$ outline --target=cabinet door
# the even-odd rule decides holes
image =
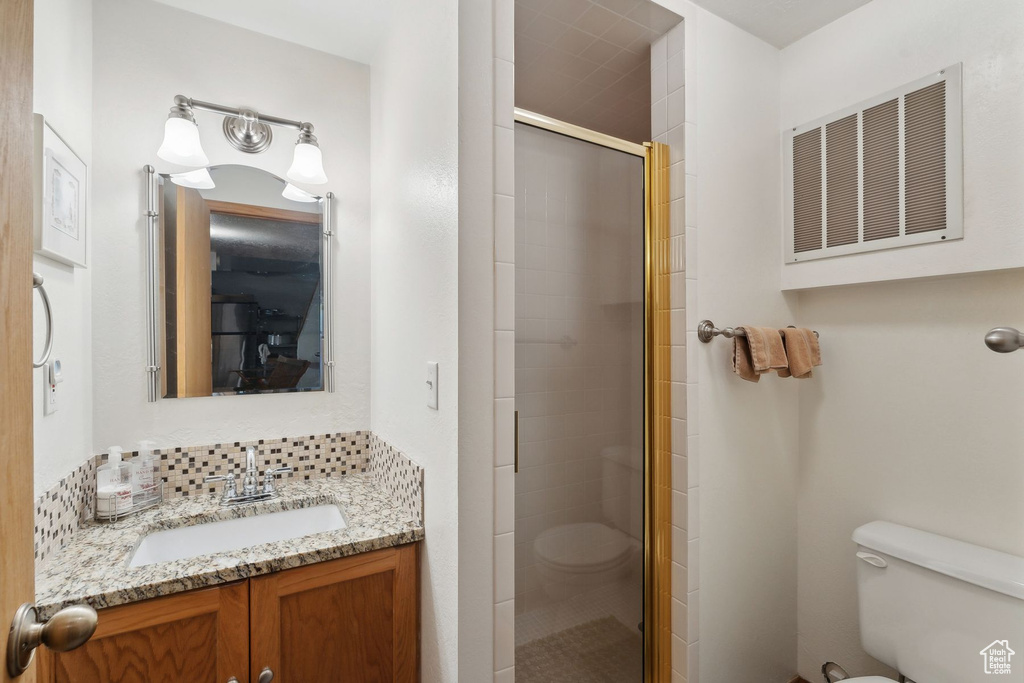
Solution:
[[[413,683],[418,680],[418,582],[417,543],[289,570],[250,580],[251,636],[250,681],[256,683],[265,667],[273,671],[275,683]]]
[[[199,590],[122,606],[99,610],[99,624],[94,637],[79,649],[59,654],[39,648],[41,679],[42,683],[227,683],[233,677],[244,683],[249,677],[248,589],[246,581],[219,587]]]

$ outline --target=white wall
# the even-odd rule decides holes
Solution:
[[[372,202],[371,274],[373,297],[371,305],[371,430],[425,467],[425,526],[428,530],[421,567],[422,613],[422,676],[424,681],[455,681],[458,677],[459,540],[458,455],[458,305],[458,143],[458,2],[451,0],[424,3],[410,0],[397,16],[371,64]],[[426,362],[439,362],[439,410],[427,408]]]
[[[821,331],[825,364],[802,389],[800,401],[799,554],[799,673],[814,681],[822,661],[834,659],[856,675],[892,673],[863,653],[859,640],[852,530],[875,518],[892,521],[1024,556],[1024,462],[1018,452],[1024,433],[1018,410],[1024,397],[1021,358],[994,354],[981,343],[986,330],[997,325],[1022,326],[1023,273],[1015,271],[806,291],[799,294],[801,321]],[[1018,258],[1022,251],[1014,246],[984,255],[967,248],[968,241],[997,233],[1016,243],[1021,239],[1020,217],[1024,211],[1024,135],[1017,124],[1024,114],[1024,46],[1020,39],[1024,7],[1018,0],[876,0],[782,51],[783,126],[815,117],[955,62],[964,62],[965,243],[956,249],[962,270],[991,267],[996,260]],[[936,257],[952,244],[927,249]]]
[[[33,257],[33,269],[43,276],[53,309],[55,330],[53,357],[62,361],[64,381],[59,387],[59,410],[50,416],[43,416],[43,386],[46,368],[37,369],[33,374],[35,493],[40,495],[92,454],[93,436],[92,395],[91,283],[94,270],[92,243],[87,243],[88,268],[73,268],[38,255]],[[54,129],[86,163],[92,175],[92,71],[93,25],[91,0],[35,0],[34,89],[33,111],[43,115]],[[35,358],[41,354],[45,332],[44,314],[40,296],[34,295]],[[89,230],[96,230],[88,213],[86,220]],[[88,186],[91,207],[97,196]]]
[[[793,127],[880,94],[958,62],[963,62],[964,208],[964,239],[786,265],[781,280],[787,289],[1024,267],[1024,233],[1019,226],[1019,218],[1024,212],[1024,168],[1019,151],[1024,145],[1024,131],[1018,123],[1024,118],[1024,97],[1021,93],[1024,56],[1020,27],[1024,26],[1024,3],[1013,0],[974,2],[967,0],[876,0],[782,50],[782,128]]]
[[[757,385],[739,380],[730,370],[730,342],[721,338],[702,345],[690,334],[687,343],[699,377],[700,491],[700,676],[703,681],[741,683],[789,680],[796,667],[796,515],[798,380],[765,377]],[[779,67],[778,50],[703,10],[698,16],[695,52],[697,79],[697,134],[687,145],[697,149],[697,281],[688,283],[687,325],[708,317],[720,326],[743,324],[787,325],[804,323],[778,290],[778,261],[771,256],[781,251]]]
[[[511,263],[497,265],[497,261],[513,261],[513,212],[510,182],[514,160],[510,143],[499,157],[496,140],[503,134],[511,138],[512,116],[512,0],[460,0],[458,21],[459,45],[459,330],[459,426],[458,677],[462,680],[511,682],[513,657],[513,521],[511,476],[507,478],[507,496],[496,495],[499,468],[512,469],[512,387],[503,382],[505,398],[497,398],[497,362],[507,362],[511,375],[511,343],[507,359],[497,360],[495,337],[512,326],[510,307],[501,303],[515,300],[511,278],[497,278],[498,268],[512,269]],[[499,189],[498,175],[509,178],[509,187]],[[501,239],[503,229],[509,240]]]
[[[365,429],[369,423],[369,71],[367,66],[145,0],[97,0],[95,7],[94,94],[94,298],[93,317],[95,450],[115,443],[130,449],[142,438],[154,438],[162,445],[197,444],[229,440]],[[336,392],[162,400],[154,404],[146,403],[145,244],[143,164],[154,164],[158,171],[176,170],[156,157],[166,114],[176,93],[314,122],[330,183],[310,190],[336,192],[335,313]],[[244,163],[282,175],[289,165],[294,142],[289,131],[276,129],[273,147],[259,156],[244,155],[230,147],[220,132],[221,116],[197,112],[204,146],[213,164]]]

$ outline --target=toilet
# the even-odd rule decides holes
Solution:
[[[861,641],[866,652],[916,683],[967,683],[987,681],[1024,681],[1024,559],[893,523],[878,521],[859,527],[854,533]],[[891,683],[893,679],[873,676],[845,679],[862,683]]]
[[[639,456],[623,446],[608,446],[601,450],[601,521],[590,521],[554,526],[540,533],[533,543],[534,560],[545,590],[553,600],[562,595],[561,588],[584,589],[614,582],[623,577],[635,566],[640,545],[638,540],[622,529],[631,527],[630,512],[638,506],[632,505],[628,495],[631,486],[639,492]]]
[[[557,598],[559,594],[556,587],[562,585],[574,588],[590,588],[614,582],[626,575],[633,564],[640,543],[622,531],[603,523],[595,522],[585,522],[556,526],[539,534],[534,544],[535,557],[538,573],[546,589],[551,588],[556,590],[550,597]]]

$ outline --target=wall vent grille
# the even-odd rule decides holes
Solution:
[[[786,222],[785,247],[787,264],[803,261],[962,238],[962,137],[961,66],[955,65],[896,90],[784,133]]]

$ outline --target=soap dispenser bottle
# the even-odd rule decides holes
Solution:
[[[132,489],[130,467],[122,461],[123,449],[117,446],[108,448],[108,460],[97,468],[97,514],[102,517],[112,517],[129,511],[132,506]]]
[[[155,444],[148,440],[139,441],[138,456],[132,461],[132,490],[133,496],[137,496],[146,501],[156,496],[156,491],[158,479],[158,469],[157,460],[153,454]]]

